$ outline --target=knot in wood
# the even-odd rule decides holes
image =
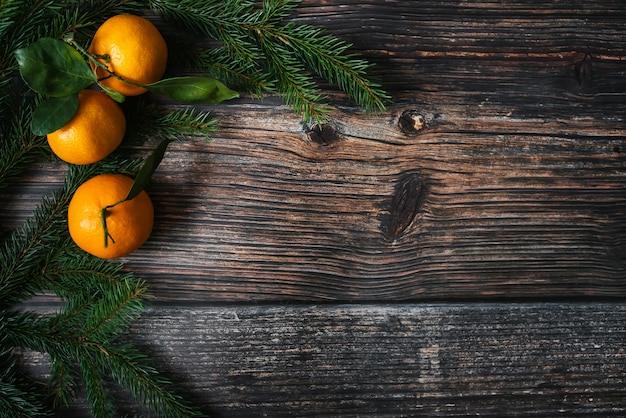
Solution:
[[[575,66],[575,72],[576,80],[580,86],[584,88],[589,87],[592,83],[593,62],[593,58],[591,54],[585,54],[583,58]]]
[[[339,133],[332,125],[328,124],[324,124],[322,125],[316,124],[307,131],[307,134],[312,141],[323,146],[328,146],[335,142],[337,142],[341,139]]]
[[[382,225],[386,238],[394,240],[400,236],[411,224],[418,213],[424,199],[424,181],[417,173],[404,173],[398,181],[394,189],[394,193],[391,199],[389,211],[389,217],[386,223]]]
[[[409,134],[418,132],[426,126],[426,118],[422,115],[416,110],[407,110],[402,113],[399,119],[399,125],[402,132]]]

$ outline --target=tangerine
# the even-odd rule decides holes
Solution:
[[[128,194],[133,184],[133,178],[120,174],[102,174],[91,178],[79,186],[71,199],[68,209],[68,227],[71,238],[84,251],[101,258],[115,258],[127,255],[140,247],[150,236],[154,220],[154,210],[152,202],[148,194],[144,190],[131,200],[124,200]]]
[[[54,153],[60,158],[68,163],[81,165],[94,163],[106,157],[120,145],[126,130],[126,119],[122,110],[116,102],[104,93],[94,90],[84,90],[78,93],[78,109],[74,116],[61,128],[47,135],[48,144]]]
[[[107,19],[96,31],[89,47],[89,52],[97,57],[99,61],[107,66],[108,71],[91,63],[101,84],[126,96],[135,96],[144,93],[146,89],[131,83],[149,84],[159,81],[165,72],[168,54],[166,42],[154,24],[142,17],[128,14],[120,14]],[[129,82],[123,81],[110,74],[114,74]]]

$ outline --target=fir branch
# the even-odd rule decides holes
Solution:
[[[224,48],[220,47],[207,49],[194,47],[196,46],[185,43],[180,49],[177,56],[173,58],[184,67],[196,71],[207,72],[211,74],[215,77],[224,81],[228,85],[236,90],[245,91],[258,98],[262,97],[264,92],[275,90],[275,80],[260,67],[255,61],[243,60],[236,56],[230,53]]]
[[[49,318],[48,326],[51,331],[66,335],[67,338],[77,338],[82,341],[95,341],[108,344],[121,335],[139,315],[143,308],[142,299],[146,290],[144,282],[136,278],[130,272],[124,275],[124,280],[119,280],[113,276],[114,281],[107,286],[105,291],[92,289],[100,287],[98,283],[93,284],[93,280],[99,282],[103,272],[97,271],[91,271],[81,274],[85,282],[85,290],[75,292],[66,298],[65,303],[60,312]],[[121,263],[114,267],[121,268]]]
[[[13,377],[4,375],[0,377],[0,415],[4,417],[19,418],[26,418],[43,417],[49,415],[45,412],[45,408],[41,400],[32,398],[34,391],[30,390],[24,390],[24,388],[16,384]]]
[[[41,280],[45,281],[45,287],[64,299],[71,300],[78,295],[84,294],[93,295],[110,291],[121,283],[133,280],[133,273],[123,271],[123,263],[96,258],[76,249],[75,245],[68,239],[67,244],[52,261],[50,267],[43,270]],[[68,251],[69,246],[76,251]]]
[[[262,16],[261,20],[274,26],[279,25],[286,19],[289,17],[290,13],[294,11],[301,2],[303,0],[263,0],[261,12]]]
[[[66,356],[62,356],[52,355],[50,362],[50,379],[48,380],[47,389],[50,393],[52,397],[53,405],[56,408],[63,406],[65,407],[69,406],[70,402],[73,398],[80,379],[80,371],[76,363],[73,358],[66,358]]]
[[[368,71],[372,69],[373,65],[365,60],[347,52],[352,45],[334,36],[330,35],[320,28],[309,25],[290,22],[284,26],[282,30],[273,34],[276,38],[289,45],[297,55],[303,61],[320,76],[332,84],[337,86],[355,100],[357,104],[370,111],[385,111],[384,101],[390,98],[377,82],[372,81],[367,78]]]
[[[297,113],[302,115],[305,121],[313,119],[318,122],[323,122],[326,118],[330,110],[328,107],[318,104],[323,98],[316,84],[310,75],[305,72],[304,66],[286,51],[283,44],[276,42],[269,38],[265,38],[260,41],[266,56],[266,70],[276,77],[277,91],[286,103],[294,108]]]
[[[3,127],[11,124],[3,117],[11,115],[10,101],[19,96],[15,96],[12,84],[17,77],[17,63],[13,52],[19,48],[24,47],[36,40],[41,26],[46,24],[50,20],[54,18],[54,13],[58,11],[59,5],[55,6],[52,1],[31,0],[27,1],[9,0],[0,4],[0,118]],[[0,137],[8,138],[7,131],[0,133]]]
[[[114,378],[123,386],[127,388],[136,399],[140,399],[144,405],[156,411],[158,415],[167,418],[191,418],[204,416],[197,409],[189,405],[180,397],[165,389],[173,384],[157,372],[150,358],[129,344],[114,346],[102,359],[111,370]]]
[[[8,337],[6,329],[5,313],[0,310],[0,415],[10,417],[21,418],[42,417],[46,415],[43,403],[43,397],[35,389],[33,383],[20,378],[16,375],[15,362],[13,357],[12,348],[8,341]]]
[[[92,341],[97,341],[103,344],[109,344],[119,337],[119,335],[126,331],[132,322],[138,318],[140,313],[143,309],[142,297],[146,290],[144,282],[140,280],[127,280],[119,282],[112,290],[102,294],[96,301],[89,303],[86,310],[84,327],[80,338]]]
[[[85,42],[90,39],[99,24],[107,18],[120,13],[130,13],[139,14],[145,6],[144,2],[132,0],[130,1],[108,0],[93,1],[85,0],[77,0],[79,1],[63,2],[62,8],[55,13],[45,24],[40,26],[36,38],[49,37],[61,39],[70,34],[71,34]]]
[[[4,310],[4,321],[6,325],[7,344],[13,347],[23,349],[30,349],[42,353],[49,353],[52,357],[59,356],[71,356],[71,353],[75,353],[79,346],[78,340],[71,338],[66,334],[50,329],[49,324],[49,317],[43,314],[30,311],[14,311]]]
[[[32,111],[35,105],[32,95],[28,94],[25,89],[10,87],[4,90],[9,91],[8,95],[0,105],[0,140],[0,185],[0,189],[6,188],[22,173],[23,169],[42,155],[42,151],[48,149],[45,138],[33,135],[29,128]]]
[[[18,0],[5,0],[0,5],[0,38],[6,38],[10,32],[14,24],[21,12],[23,7],[22,3]]]
[[[101,371],[104,367],[97,363],[99,355],[105,349],[96,346],[94,351],[91,345],[92,350],[87,350],[83,349],[78,356],[78,362],[82,375],[85,386],[85,391],[88,404],[93,418],[102,418],[113,417],[115,414],[115,409],[112,397],[106,389],[105,384],[104,377]]]
[[[236,55],[248,60],[253,61],[259,58],[258,49],[248,34],[245,25],[258,21],[259,13],[255,11],[256,2],[248,0],[224,0],[220,1],[210,0],[199,2],[195,0],[150,0],[149,3],[152,8],[168,19],[179,24],[195,33],[207,35],[214,39],[221,41],[234,51]]]
[[[263,86],[252,84],[252,93],[258,95],[263,91],[277,93],[307,121],[312,118],[320,123],[330,110],[319,103],[325,99],[311,74],[315,74],[341,89],[367,111],[381,111],[385,109],[384,102],[390,98],[378,83],[369,79],[366,73],[373,67],[367,61],[347,52],[351,45],[317,27],[293,22],[283,23],[300,2],[299,0],[264,0],[260,9],[254,2],[216,1],[199,2],[191,0],[150,0],[151,6],[167,19],[191,31],[222,42],[223,47],[211,51],[208,55],[222,54],[227,57],[221,63],[238,69],[230,75],[245,71],[253,81],[259,72],[269,76],[270,83]],[[229,73],[217,67],[216,72],[223,76]],[[211,68],[203,63],[203,68]]]
[[[12,54],[14,50],[28,45],[41,36],[41,31],[64,7],[63,3],[50,0],[28,0],[19,2],[11,1],[1,5],[0,11],[4,13],[5,7],[10,15],[11,22],[6,22],[2,25],[5,29],[0,34],[4,42],[4,56]],[[15,3],[18,3],[18,10],[15,10]]]
[[[32,392],[24,390],[9,379],[3,376],[0,379],[0,406],[1,416],[15,418],[30,418],[47,416],[45,409],[39,400],[31,399]]]
[[[187,138],[189,136],[199,136],[208,140],[211,139],[210,134],[216,131],[217,120],[209,118],[210,112],[202,112],[192,108],[185,108],[180,109],[169,112],[157,120],[153,127],[156,136],[162,139],[168,139],[179,140]]]
[[[53,363],[51,385],[58,402],[66,403],[76,384],[76,370],[72,364],[77,363],[85,386],[89,405],[94,418],[113,416],[115,409],[105,385],[113,377],[136,398],[161,416],[180,418],[203,416],[197,410],[189,405],[181,397],[170,392],[171,382],[160,375],[148,357],[129,344],[122,345],[114,343],[137,315],[141,307],[140,295],[135,286],[141,281],[133,283],[127,282],[118,287],[116,292],[109,292],[84,305],[82,311],[84,321],[72,321],[62,313],[50,317],[32,312],[5,312],[6,333],[10,347],[22,347],[50,354]]]
[[[210,112],[188,107],[164,111],[157,106],[147,105],[140,100],[133,112],[128,116],[129,122],[128,121],[127,140],[131,141],[141,138],[152,138],[176,140],[183,140],[193,136],[201,137],[207,140],[211,140],[211,134],[217,131],[217,119],[211,118]]]
[[[55,194],[50,198],[44,198],[43,202],[35,211],[33,218],[26,221],[22,227],[16,230],[0,249],[0,259],[3,263],[0,267],[0,308],[4,308],[25,299],[34,293],[42,289],[42,282],[32,279],[39,276],[38,272],[43,269],[50,257],[51,253],[55,252],[63,238],[64,234],[59,235],[59,230],[65,229],[65,224],[63,216],[70,198],[69,194]]]

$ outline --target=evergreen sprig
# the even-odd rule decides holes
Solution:
[[[217,131],[217,119],[211,117],[211,113],[207,111],[201,111],[197,109],[189,107],[184,107],[176,109],[169,109],[165,111],[161,107],[148,104],[141,99],[137,104],[128,118],[129,126],[127,135],[129,140],[133,141],[147,138],[152,139],[156,138],[174,140],[183,140],[191,136],[201,137],[207,140],[212,140],[211,135]]]
[[[368,111],[382,111],[389,97],[378,83],[367,77],[372,67],[371,63],[348,52],[352,45],[320,28],[307,24],[285,21],[301,0],[264,0],[259,8],[258,2],[234,0],[221,1],[169,0],[150,0],[151,6],[166,18],[194,33],[219,41],[221,46],[208,50],[202,49],[189,60],[201,69],[213,72],[219,77],[232,81],[240,81],[242,86],[257,96],[267,92],[277,93],[307,121],[312,119],[319,122],[326,118],[330,109],[321,102],[325,99],[315,78],[317,76],[338,87]]]
[[[112,383],[123,387],[139,402],[160,416],[175,418],[203,416],[199,411],[178,395],[150,358],[124,339],[131,325],[141,315],[147,295],[146,283],[119,263],[98,259],[79,250],[69,236],[66,225],[67,207],[76,187],[97,174],[114,172],[132,175],[138,173],[142,161],[117,154],[89,166],[69,166],[63,188],[44,198],[23,226],[0,235],[0,417],[48,417],[54,408],[70,405],[79,387],[83,387],[93,417],[111,417],[119,413],[110,391]],[[98,24],[116,13],[141,13],[148,7],[169,21],[220,45],[192,49],[175,57],[178,65],[208,73],[228,83],[237,83],[251,94],[260,97],[267,93],[277,93],[306,120],[322,121],[330,110],[315,77],[320,77],[337,86],[368,111],[382,110],[387,96],[377,83],[366,77],[372,65],[348,52],[351,45],[314,26],[287,21],[300,0],[267,0],[260,2],[245,0],[0,0],[0,189],[9,187],[31,163],[50,153],[44,137],[33,134],[30,128],[33,113],[42,99],[25,85],[19,76],[14,52],[44,37],[62,39],[71,34],[77,45],[86,46]],[[161,144],[195,136],[209,139],[218,122],[207,112],[188,107],[167,108],[138,99],[125,104],[128,126],[125,142],[162,140]],[[16,354],[31,350],[47,355],[51,362],[48,381],[37,381],[20,367]],[[53,294],[61,301],[55,312],[34,312],[23,303],[38,294]]]
[[[54,407],[68,406],[81,386],[84,390],[93,417],[116,417],[119,412],[110,392],[112,381],[124,388],[140,402],[160,416],[177,418],[201,416],[197,409],[174,393],[172,384],[159,373],[152,360],[127,343],[122,342],[126,332],[142,311],[147,296],[145,282],[123,268],[121,263],[104,261],[88,255],[77,248],[69,237],[66,224],[67,204],[78,185],[96,174],[112,172],[136,173],[142,161],[115,156],[90,166],[70,166],[63,189],[45,197],[27,221],[0,241],[0,417],[48,417]],[[44,137],[33,135],[30,129],[32,114],[40,100],[20,80],[13,52],[45,36],[60,38],[71,32],[87,38],[97,24],[112,14],[137,11],[146,6],[140,2],[100,1],[67,1],[6,0],[0,3],[0,188],[6,188],[35,160],[50,153]],[[163,135],[180,138],[201,132],[205,135],[214,124],[206,112],[176,111],[169,114],[161,112],[152,116],[147,111],[142,120],[152,120]],[[14,354],[30,350],[46,354],[50,361],[50,377],[47,382],[34,381],[19,365]],[[48,314],[24,310],[21,303],[41,293],[57,295],[61,301],[59,309]]]
[[[106,261],[91,256],[78,249],[69,238],[65,223],[67,205],[75,189],[86,179],[103,172],[131,172],[140,164],[135,160],[111,160],[88,167],[71,166],[63,189],[43,201],[30,220],[12,234],[0,252],[0,258],[4,263],[0,275],[0,318],[5,338],[0,341],[0,351],[17,348],[32,350],[49,354],[51,363],[51,377],[46,390],[30,403],[32,410],[46,411],[45,406],[49,396],[55,406],[66,406],[82,381],[93,417],[107,417],[116,415],[115,405],[107,388],[111,380],[128,389],[133,396],[162,416],[179,417],[202,416],[199,412],[171,391],[171,383],[159,374],[149,358],[120,340],[143,310],[146,288],[145,282],[129,272],[125,272],[121,263]],[[11,308],[18,303],[42,292],[54,292],[64,303],[55,314],[43,314]],[[19,371],[10,363],[0,386],[0,402],[10,402],[18,390],[29,394],[34,388],[23,389],[12,376]],[[36,416],[31,411],[28,416]]]
[[[0,3],[0,140],[4,149],[0,154],[0,189],[6,187],[21,173],[21,169],[27,166],[40,155],[36,152],[45,147],[45,138],[33,135],[29,128],[30,119],[38,98],[33,95],[23,83],[16,83],[17,63],[13,51],[27,46],[44,36],[60,38],[71,32],[93,33],[98,22],[116,13],[130,13],[137,12],[146,5],[140,1],[122,1],[111,0],[89,1],[21,0],[5,0]]]

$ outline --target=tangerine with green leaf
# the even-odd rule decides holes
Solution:
[[[125,175],[119,174],[102,174],[89,179],[78,187],[71,200],[68,209],[68,227],[71,238],[83,250],[98,257],[107,259],[121,257],[129,254],[137,249],[146,242],[152,231],[154,219],[154,210],[152,202],[147,192],[143,190],[136,196],[129,200],[125,200],[133,185],[133,179]]]
[[[91,64],[101,84],[126,96],[135,96],[144,93],[146,89],[135,84],[151,84],[160,80],[165,72],[168,54],[166,42],[159,31],[153,23],[143,17],[129,14],[120,14],[112,17],[105,21],[96,31],[89,47],[89,53],[93,54],[107,69]],[[114,74],[124,79],[121,80],[110,73]]]
[[[62,127],[57,130],[47,134],[48,143],[53,152],[60,158],[68,163],[81,165],[94,163],[103,159],[116,149],[120,144],[124,136],[126,128],[126,119],[122,110],[116,102],[104,93],[96,90],[84,90],[78,93],[78,109],[72,118]]]

